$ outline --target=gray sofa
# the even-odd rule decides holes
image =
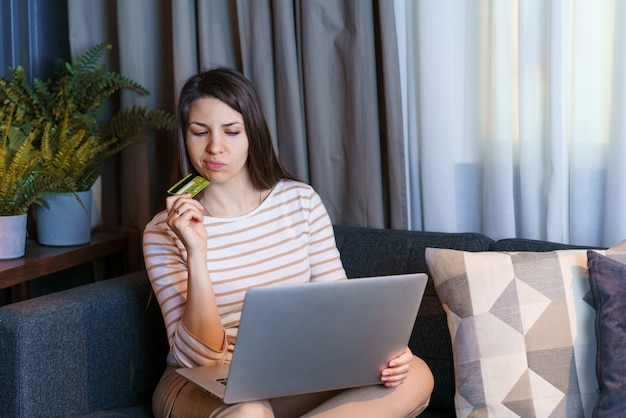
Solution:
[[[89,417],[151,417],[151,393],[164,367],[167,345],[162,318],[145,273],[143,272],[94,283],[0,307],[0,417],[84,416]],[[576,247],[540,241],[517,239],[495,241],[484,235],[473,233],[445,233],[390,230],[343,226],[335,226],[336,240],[348,276],[353,277],[418,272],[427,272],[424,256],[425,247],[449,248],[470,251],[544,251]],[[435,377],[435,387],[429,408],[422,417],[454,417],[454,373],[451,345],[444,312],[430,281],[409,344],[411,349],[429,364]]]

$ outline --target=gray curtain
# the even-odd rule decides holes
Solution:
[[[115,45],[106,64],[149,88],[151,95],[144,97],[128,94],[122,95],[120,105],[139,103],[174,111],[179,86],[193,73],[220,65],[239,69],[252,81],[260,95],[277,151],[288,168],[319,191],[334,223],[407,229],[407,205],[399,71],[393,3],[385,0],[140,0],[111,2],[106,0],[69,0],[70,45],[74,56],[98,42],[107,41]],[[170,181],[173,135],[156,132],[150,141],[133,147],[108,164],[103,175],[103,222],[109,224],[117,223],[141,229],[164,204],[165,190]]]

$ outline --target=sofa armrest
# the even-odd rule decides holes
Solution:
[[[0,416],[54,416],[86,413],[94,411],[150,403],[152,392],[164,368],[167,345],[164,326],[156,300],[151,297],[151,289],[145,270],[125,276],[94,283],[5,306],[0,308],[0,392],[4,395],[0,406]]]

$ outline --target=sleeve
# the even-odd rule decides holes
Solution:
[[[152,287],[161,309],[167,333],[170,350],[168,361],[186,367],[225,363],[228,353],[226,339],[224,337],[224,346],[216,350],[204,344],[190,333],[184,326],[181,320],[185,307],[187,291],[187,275],[186,252],[182,243],[170,229],[165,222],[165,215],[163,211],[155,217],[145,228],[143,236],[143,249],[146,268]]]
[[[339,252],[337,248],[331,220],[325,207],[320,197],[316,192],[312,190],[311,203],[309,221],[310,237],[309,252],[311,272],[311,282],[324,281],[343,280],[347,278],[341,261]]]

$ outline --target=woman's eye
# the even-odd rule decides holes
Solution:
[[[231,136],[235,136],[239,134],[239,131],[225,131],[226,135]]]
[[[207,133],[207,131],[191,131],[191,134],[194,136],[205,136]]]

